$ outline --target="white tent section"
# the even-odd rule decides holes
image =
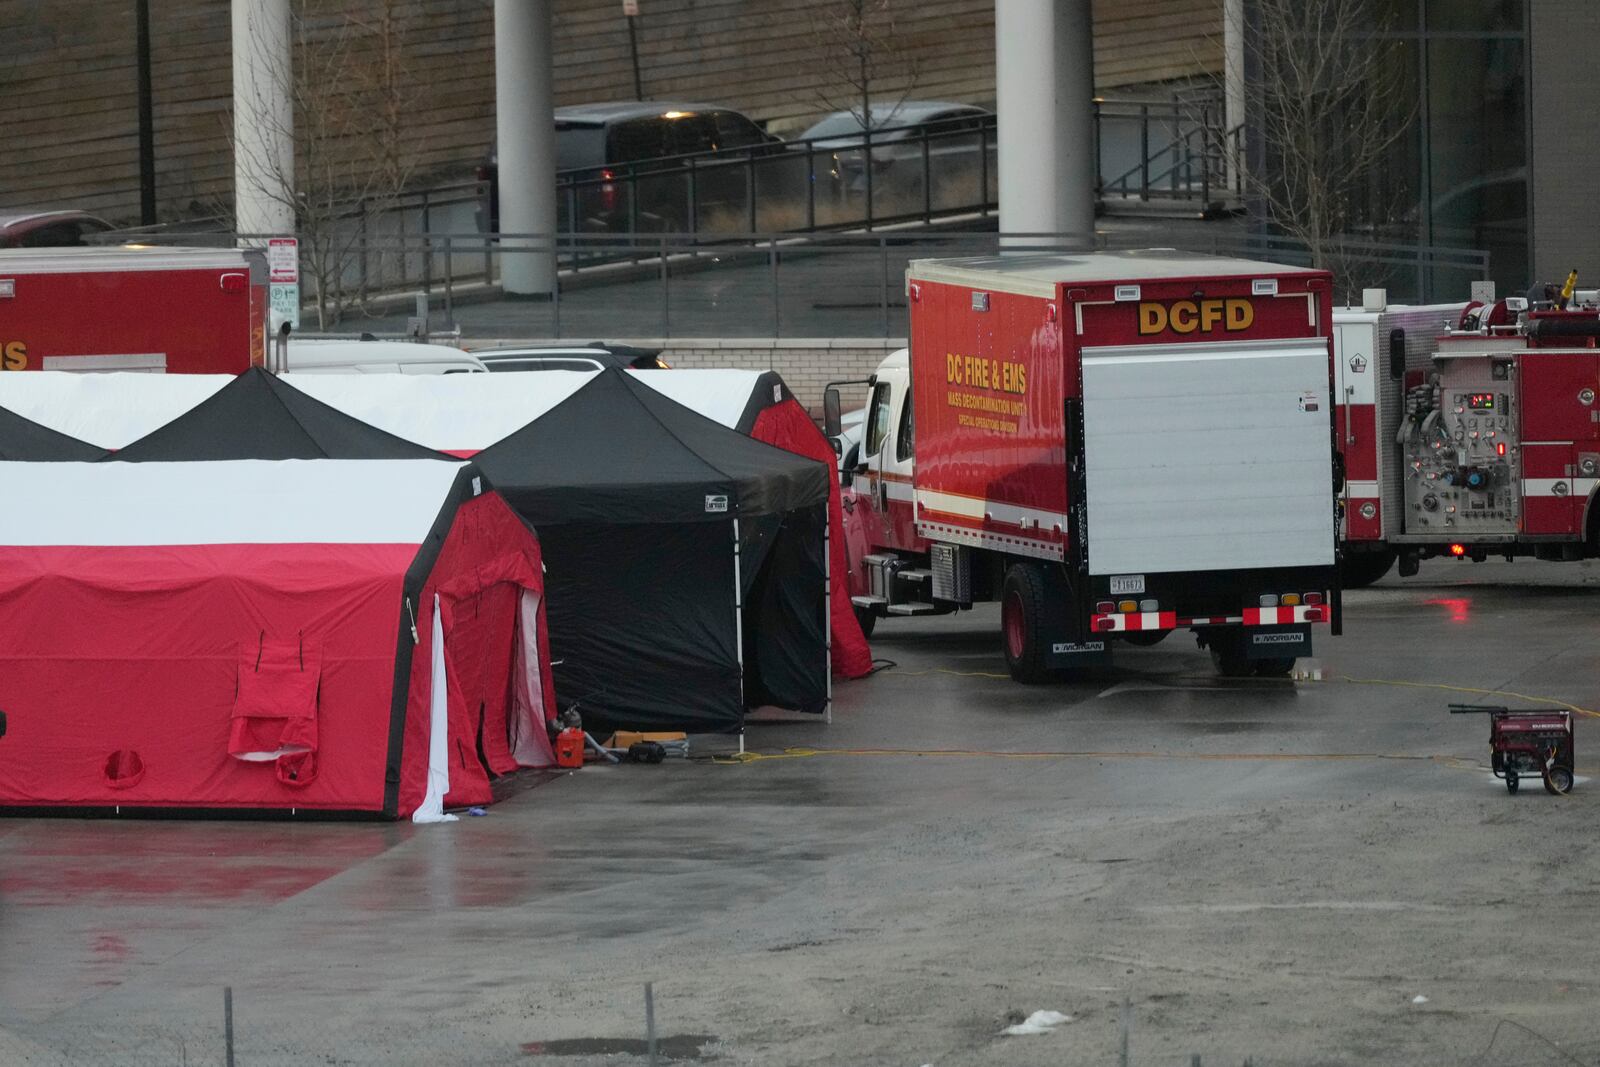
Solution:
[[[630,372],[665,396],[729,428],[737,428],[764,371],[732,369],[676,369],[666,372],[655,370]],[[778,403],[782,398],[781,394],[764,398],[767,403]]]
[[[504,438],[546,413],[588,382],[595,372],[567,371],[514,372],[510,373],[429,375],[283,374],[282,381],[331,407],[402,438],[441,452],[474,453]]]
[[[318,400],[378,428],[429,448],[461,454],[478,452],[508,436],[560,404],[590,380],[595,373],[571,370],[482,374],[438,375],[352,375],[286,374],[282,380]],[[664,395],[728,427],[736,429],[764,372],[751,370],[699,369],[629,371]]]
[[[445,452],[474,453],[508,436],[568,398],[594,376],[592,371],[542,371],[509,373],[424,375],[289,373],[281,379],[306,394],[364,422],[418,444]],[[188,412],[234,379],[228,375],[31,372],[0,376],[0,406],[48,427],[106,449],[120,449]],[[764,371],[727,369],[629,371],[662,394],[730,428],[737,428]]]
[[[0,406],[57,431],[107,449],[119,449],[143,437],[190,410],[235,379],[229,375],[154,374],[129,372],[95,373],[40,371],[0,375]]]
[[[458,464],[428,460],[295,460],[128,464],[0,462],[0,484],[11,501],[33,501],[29,506],[0,508],[0,545],[99,546],[226,544],[419,544],[425,541],[460,469]]]

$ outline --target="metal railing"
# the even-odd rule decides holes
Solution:
[[[933,125],[893,127],[839,137],[772,143],[563,172],[557,174],[557,231],[579,235],[662,235],[720,241],[751,233],[818,233],[991,218],[997,211],[999,183],[996,118],[989,114]],[[1099,102],[1095,112],[1095,148],[1100,170],[1098,193],[1104,201],[1194,201],[1207,211],[1220,207],[1217,195],[1237,192],[1238,168],[1229,169],[1228,154],[1238,137],[1210,124],[1215,107],[1176,101],[1157,103]],[[496,182],[491,178],[444,183],[380,200],[352,200],[304,227],[303,242],[337,247],[353,273],[341,282],[355,289],[383,288],[389,269],[374,264],[380,247],[428,234],[439,238],[490,233],[497,227]],[[181,233],[194,240],[227,229],[227,220],[213,217],[107,234],[111,241]],[[431,273],[426,262],[410,262],[404,274]],[[491,246],[481,244],[486,277]]]
[[[1220,108],[1209,102],[1130,103],[1105,101],[1096,103],[1096,142],[1100,200],[1174,201],[1195,202],[1206,213],[1235,209],[1241,204],[1245,190],[1242,163],[1243,127],[1226,128],[1220,120]],[[1135,162],[1107,176],[1108,169],[1126,161],[1131,152]]]
[[[997,148],[994,116],[981,116],[934,125],[892,127],[844,136],[762,144],[558,172],[558,230],[588,233],[659,233],[719,235],[744,232],[803,232],[933,220],[954,215],[989,214],[997,208]]]
[[[1103,230],[1091,235],[905,231],[897,233],[729,233],[711,245],[699,234],[609,235],[487,235],[472,233],[369,236],[351,247],[351,261],[320,273],[303,265],[302,278],[329,277],[340,287],[327,296],[346,313],[341,328],[403,333],[420,291],[435,320],[475,337],[899,337],[905,335],[904,274],[911,259],[1133,248],[1148,244],[1148,235]],[[1336,284],[1339,301],[1358,300],[1361,288],[1385,287],[1394,301],[1418,301],[1466,293],[1470,281],[1490,278],[1490,255],[1482,251],[1346,239],[1329,246],[1323,255],[1342,266]],[[1207,227],[1181,237],[1182,250],[1310,266],[1311,255],[1303,244],[1286,237],[1229,235]],[[555,284],[535,299],[505,300],[499,286],[507,256],[554,257]],[[146,235],[145,240],[189,241],[197,235]],[[216,234],[210,240],[232,244],[233,235]],[[310,306],[317,295],[308,289],[303,296]]]

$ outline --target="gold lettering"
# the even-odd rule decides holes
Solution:
[[[1198,309],[1193,301],[1179,301],[1172,305],[1169,312],[1169,319],[1171,328],[1174,332],[1185,334],[1193,332],[1197,327],[1196,317]]]
[[[1138,310],[1138,332],[1142,335],[1148,335],[1163,332],[1167,327],[1167,312],[1164,306],[1154,303],[1140,303]]]

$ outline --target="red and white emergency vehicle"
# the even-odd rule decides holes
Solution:
[[[914,261],[906,275],[911,347],[886,359],[872,379],[859,463],[843,475],[854,483],[852,597],[864,619],[956,610],[999,599],[1006,658],[1014,678],[1038,681],[1056,670],[1104,662],[1114,643],[1152,644],[1177,629],[1192,629],[1225,674],[1282,674],[1311,649],[1311,624],[1340,620],[1336,576],[1336,475],[1331,404],[1331,280],[1326,271],[1161,251]],[[831,432],[840,404],[836,388],[825,397]]]
[[[1570,292],[1532,303],[1524,297],[1419,307],[1386,307],[1382,291],[1369,291],[1363,308],[1336,309],[1336,419],[1348,477],[1344,507],[1345,578],[1349,585],[1367,584],[1382,577],[1398,557],[1401,575],[1415,573],[1422,559],[1444,555],[1480,561],[1491,555],[1572,561],[1600,554],[1600,509],[1593,507],[1600,480],[1600,348],[1599,294]]]
[[[50,370],[239,373],[264,362],[269,279],[264,254],[249,250],[127,246],[0,250],[0,371]]]

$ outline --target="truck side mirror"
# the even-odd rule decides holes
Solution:
[[[1400,380],[1404,378],[1406,367],[1406,334],[1404,329],[1396,328],[1389,333],[1389,365],[1388,370],[1390,378],[1394,380]]]
[[[838,389],[833,387],[825,389],[823,400],[824,414],[824,435],[832,440],[839,437],[842,431],[841,399]]]

